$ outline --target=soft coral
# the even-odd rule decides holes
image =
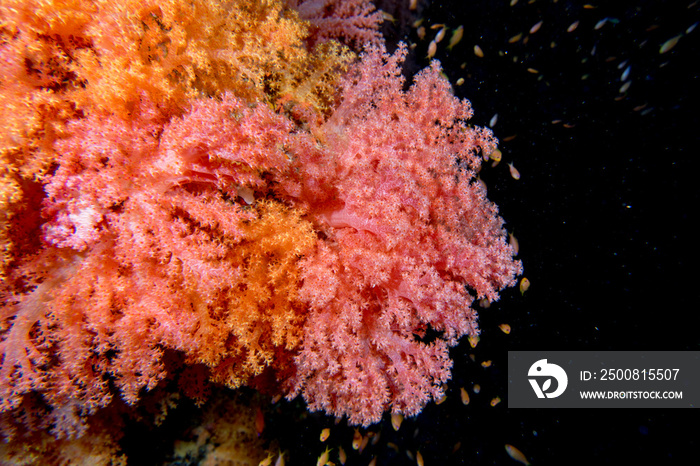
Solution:
[[[336,416],[347,415],[351,423],[367,425],[378,421],[386,409],[409,415],[416,415],[431,398],[441,397],[452,363],[447,350],[463,335],[477,335],[476,312],[469,307],[475,297],[497,300],[499,290],[514,283],[522,268],[506,241],[502,220],[474,177],[482,156],[496,148],[490,131],[466,125],[472,113],[468,102],[456,99],[436,63],[416,76],[413,86],[404,92],[401,65],[407,49],[402,45],[392,57],[379,48],[370,48],[344,80],[340,105],[320,130],[325,136],[324,158],[301,160],[299,183],[309,188],[299,190],[318,228],[323,231],[314,251],[302,261],[304,281],[300,293],[310,308],[290,397],[301,392],[312,410],[322,409]],[[431,343],[416,338],[428,326],[439,333]],[[320,196],[308,196],[321,186],[333,187]]]

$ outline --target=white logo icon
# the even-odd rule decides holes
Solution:
[[[542,378],[546,377],[541,387],[536,378],[528,378],[529,381],[538,398],[555,398],[561,395],[566,389],[568,382],[568,378],[566,373],[559,365],[548,363],[546,359],[542,359],[535,362],[530,368],[528,374],[529,377],[538,377]],[[552,379],[557,380],[557,388],[552,392],[547,392],[551,387]]]

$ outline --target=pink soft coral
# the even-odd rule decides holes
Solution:
[[[296,359],[297,373],[291,381],[291,396],[301,393],[311,409],[349,418],[350,423],[367,425],[379,421],[384,410],[415,416],[431,398],[441,397],[452,366],[447,350],[464,335],[477,335],[476,313],[470,306],[475,297],[496,300],[500,289],[512,285],[522,269],[506,239],[502,220],[475,177],[482,155],[496,148],[490,131],[466,125],[472,113],[469,103],[454,97],[436,62],[416,76],[414,85],[405,93],[400,67],[407,49],[403,46],[391,57],[378,48],[371,48],[345,79],[339,107],[324,125],[316,130],[326,142],[325,157],[301,161],[301,195],[322,234],[313,253],[303,260],[304,282],[300,294],[310,307],[301,353]],[[432,342],[424,341],[426,327],[439,334]]]
[[[383,18],[381,11],[377,10],[370,0],[287,0],[288,4],[297,9],[301,18],[310,22],[312,26],[309,39],[313,43],[318,43],[336,39],[346,44],[361,49],[368,44],[378,45],[384,41],[379,31]]]

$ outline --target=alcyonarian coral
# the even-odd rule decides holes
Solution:
[[[209,99],[194,103],[187,115],[164,124],[154,106],[144,99],[129,122],[114,116],[91,116],[68,125],[72,136],[57,143],[59,167],[46,186],[47,198],[44,209],[47,246],[12,275],[14,285],[31,291],[4,301],[0,311],[5,326],[0,351],[4,356],[0,369],[0,407],[4,412],[18,407],[29,392],[39,392],[53,409],[48,419],[59,433],[72,433],[81,428],[82,417],[109,403],[115,385],[126,402],[137,402],[141,388],[153,388],[164,376],[162,354],[167,348],[183,352],[190,362],[208,365],[212,379],[236,388],[267,367],[286,363],[281,356],[299,343],[303,315],[297,296],[299,275],[297,259],[312,247],[314,236],[309,222],[302,220],[297,211],[265,197],[270,178],[291,168],[286,150],[292,125],[263,104],[254,108],[227,93],[221,100]],[[263,198],[249,206],[257,195]]]
[[[496,300],[501,289],[514,283],[522,268],[506,241],[502,220],[475,177],[483,156],[496,148],[490,131],[469,126],[470,104],[454,97],[436,62],[417,76],[407,92],[400,69],[407,47],[389,56],[380,45],[368,48],[359,62],[349,65],[353,55],[328,37],[378,43],[379,14],[367,0],[300,2],[298,6],[310,27],[280,1],[58,0],[35,3],[7,0],[0,6],[0,119],[6,121],[0,134],[0,417],[5,435],[18,426],[31,430],[50,428],[58,435],[84,434],[87,418],[119,396],[131,404],[178,368],[168,364],[175,353],[193,380],[211,380],[239,388],[268,368],[266,381],[284,384],[291,397],[301,393],[311,406],[365,425],[378,421],[385,410],[414,416],[432,398],[441,396],[452,365],[447,350],[463,336],[478,334],[472,302],[478,298]],[[185,391],[202,401],[198,386]]]
[[[287,0],[287,2],[298,11],[301,18],[310,22],[312,26],[309,40],[313,43],[325,42],[331,39],[338,39],[361,50],[365,46],[369,44],[377,46],[384,42],[379,29],[383,19],[382,12],[377,10],[370,0]]]
[[[28,250],[18,244],[12,230],[22,228],[23,212],[37,188],[30,183],[41,182],[57,163],[53,143],[66,135],[66,122],[92,113],[103,114],[113,113],[128,121],[143,95],[154,103],[165,118],[181,115],[191,98],[218,97],[227,91],[242,99],[262,102],[278,100],[280,92],[320,109],[335,89],[334,79],[349,58],[344,50],[333,46],[310,52],[306,49],[307,23],[282,1],[216,0],[53,0],[38,2],[7,0],[0,4],[0,117],[3,124],[0,133],[0,277],[4,277],[6,269]]]
[[[415,416],[431,398],[440,398],[452,364],[447,351],[462,335],[477,335],[476,312],[470,307],[475,297],[496,300],[500,289],[514,284],[522,266],[505,240],[503,221],[474,176],[484,154],[496,148],[490,131],[466,125],[472,113],[469,103],[454,97],[436,62],[416,76],[413,86],[404,93],[401,65],[407,49],[403,46],[391,57],[380,48],[370,48],[342,82],[341,103],[328,121],[316,130],[325,140],[324,156],[300,161],[298,184],[289,187],[310,210],[317,228],[323,232],[313,252],[302,259],[303,279],[300,296],[310,306],[300,355],[296,358],[297,372],[291,383],[291,398],[301,392],[312,410],[323,410],[336,416],[348,416],[350,423],[368,425],[379,421],[384,410]]]

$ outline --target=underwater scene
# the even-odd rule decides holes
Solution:
[[[699,1],[447,0],[0,0],[0,465],[416,465],[684,464],[700,445],[696,430],[700,386],[686,378],[700,374],[700,316],[694,290],[699,251],[693,246],[698,213],[700,40]],[[616,377],[662,377],[681,371],[671,402],[643,403],[641,392],[616,392],[614,402],[576,406],[542,402],[520,405],[517,352],[625,352],[665,358],[666,366],[632,367]],[[555,398],[567,388],[558,368],[527,391],[531,398]],[[569,393],[588,379],[586,373],[568,371]],[[663,386],[648,382],[652,394]]]

